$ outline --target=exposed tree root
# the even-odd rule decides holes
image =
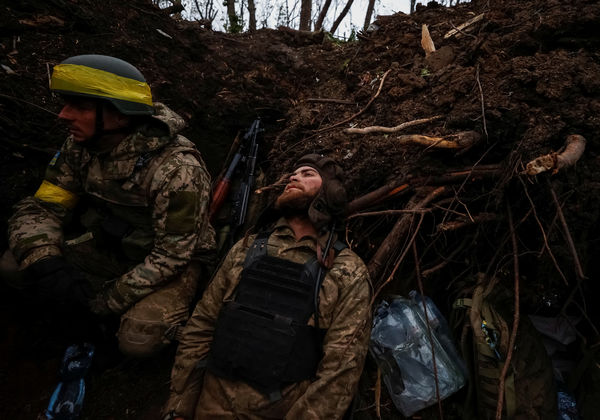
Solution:
[[[474,144],[478,143],[481,138],[480,134],[474,131],[467,131],[445,137],[432,137],[421,135],[403,135],[398,137],[397,140],[402,144],[414,144],[426,146],[433,148],[446,149],[462,149],[473,146]]]
[[[339,122],[327,127],[321,129],[315,130],[315,133],[318,133],[326,131],[347,123],[351,121],[360,115],[368,109],[373,102],[380,94],[385,80],[387,76],[391,71],[393,69],[388,69],[383,75],[380,82],[379,87],[376,93],[369,101],[365,107],[356,113],[349,117]]]
[[[539,157],[527,163],[524,173],[532,176],[543,172],[550,171],[554,174],[558,172],[560,169],[574,165],[580,158],[585,150],[586,140],[582,135],[571,135],[567,137],[564,147],[558,152],[553,152]]]
[[[400,239],[408,230],[412,222],[414,216],[411,214],[406,214],[401,217],[392,229],[368,264],[368,269],[372,279],[375,281],[380,275],[385,264],[396,247]],[[414,196],[406,207],[409,209],[422,209],[432,201],[448,190],[443,186],[433,190],[423,199],[417,202]]]
[[[510,365],[516,340],[517,331],[520,319],[520,285],[519,279],[520,275],[519,271],[518,248],[511,208],[507,199],[507,215],[509,224],[510,234],[513,252],[514,284],[514,315],[512,329],[508,345],[507,355],[499,378],[498,389],[498,398],[496,410],[496,420],[501,420],[502,416],[502,409],[504,397],[504,392],[505,378]]]
[[[445,232],[458,230],[465,227],[471,226],[482,223],[488,222],[495,221],[499,219],[498,215],[490,213],[482,213],[472,217],[467,220],[458,221],[453,221],[441,223],[437,226],[437,230],[441,232]]]
[[[372,126],[361,128],[348,128],[343,131],[350,134],[359,134],[382,133],[394,133],[402,130],[409,127],[422,124],[436,120],[442,118],[441,114],[433,117],[413,120],[403,123],[393,127],[377,126]]]

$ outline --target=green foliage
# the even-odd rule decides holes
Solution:
[[[238,16],[230,16],[230,20],[228,24],[225,25],[225,28],[226,32],[231,33],[241,33],[243,29],[243,25],[241,24]]]

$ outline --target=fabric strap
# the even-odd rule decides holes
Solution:
[[[90,95],[101,97],[106,97],[153,106],[150,88],[146,82],[120,76],[113,73],[81,65],[71,64],[58,64],[54,69],[51,80],[51,89]]]

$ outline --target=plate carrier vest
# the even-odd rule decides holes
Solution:
[[[261,232],[257,237],[247,254],[234,301],[225,303],[218,317],[207,365],[207,369],[217,376],[232,380],[241,380],[267,395],[272,400],[280,399],[280,390],[286,385],[314,377],[322,355],[322,339],[324,331],[308,325],[308,320],[315,311],[315,293],[319,290],[324,273],[316,257],[312,257],[304,265],[267,255],[267,242],[271,232]],[[334,245],[336,255],[347,246],[338,240]]]

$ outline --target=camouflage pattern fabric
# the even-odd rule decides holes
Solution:
[[[135,303],[177,278],[196,256],[209,255],[215,248],[214,231],[208,220],[208,208],[210,197],[210,177],[199,153],[193,143],[176,133],[184,127],[184,120],[164,105],[156,103],[157,115],[153,117],[152,122],[140,127],[111,150],[97,150],[75,142],[70,137],[49,164],[44,181],[35,196],[26,198],[15,205],[15,212],[9,221],[9,245],[22,269],[46,256],[63,254],[65,245],[63,226],[74,207],[83,199],[90,201],[102,215],[123,222],[127,228],[119,244],[130,263],[127,270],[120,275],[106,293],[108,306],[116,313],[122,313]],[[82,223],[94,237],[96,224],[82,216]],[[103,247],[98,238],[94,238],[98,247]]]
[[[254,235],[236,244],[229,253],[196,307],[183,332],[172,373],[171,395],[164,409],[165,413],[173,412],[187,419],[228,418],[251,419],[277,418],[296,419],[341,419],[350,403],[355,392],[367,352],[371,321],[369,277],[367,270],[361,259],[349,249],[342,250],[335,259],[332,267],[325,276],[319,297],[319,326],[327,330],[323,345],[323,355],[314,381],[308,380],[287,386],[282,392],[282,399],[272,402],[263,394],[243,382],[226,380],[204,372],[202,366],[210,349],[215,323],[223,303],[232,299],[239,280],[248,248],[254,242]],[[268,254],[302,264],[316,253],[316,238],[305,237],[298,241],[284,219],[280,219],[268,241]],[[314,318],[307,323],[314,326]]]

